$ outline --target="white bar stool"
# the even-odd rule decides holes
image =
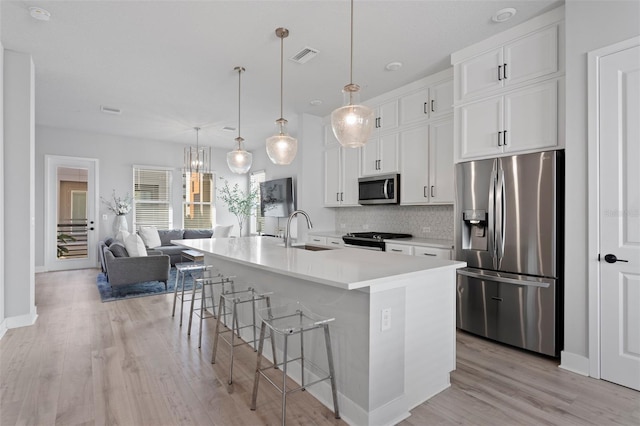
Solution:
[[[340,419],[338,404],[331,343],[329,329],[329,323],[335,319],[323,317],[315,314],[303,305],[299,303],[292,303],[283,306],[263,308],[257,311],[262,320],[251,405],[251,410],[255,410],[260,376],[262,376],[282,393],[282,425],[285,426],[286,416],[286,398],[288,394],[305,389],[310,386],[330,379],[334,406],[334,414],[336,419]],[[317,329],[323,329],[329,372],[322,371],[326,376],[305,384],[305,363],[303,334]],[[266,328],[284,337],[283,362],[279,364],[274,361],[273,366],[261,368],[262,354]],[[301,386],[291,389],[287,389],[286,384],[288,362],[300,360],[301,370]],[[298,358],[288,359],[288,337],[300,334],[300,354]],[[282,388],[270,379],[264,372],[267,368],[282,366]]]
[[[263,301],[267,308],[271,307],[270,296],[271,293],[259,293],[250,287],[246,290],[238,291],[223,291],[218,304],[219,312],[226,312],[228,306],[231,306],[231,327],[226,330],[221,330],[222,315],[218,315],[215,329],[211,363],[215,364],[219,337],[228,344],[230,345],[230,363],[228,385],[232,384],[234,357],[234,348],[241,345],[248,344],[252,345],[255,351],[255,343],[258,342],[257,333],[258,328],[256,318],[256,304]],[[238,317],[238,308],[244,304],[251,304],[251,322],[241,326]],[[241,330],[249,328],[252,335],[252,340],[242,340],[236,344],[235,337],[241,338]],[[273,331],[271,331],[271,342],[273,359],[276,360],[275,344]],[[224,333],[230,333],[230,340],[225,339]],[[228,324],[225,316],[225,324],[228,328]]]

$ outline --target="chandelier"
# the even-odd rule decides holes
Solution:
[[[365,145],[370,137],[374,123],[374,113],[372,109],[363,105],[358,105],[360,87],[353,82],[353,0],[351,0],[351,33],[350,76],[350,83],[343,87],[344,106],[338,108],[331,113],[331,123],[334,134],[341,145],[346,147],[357,148]]]
[[[242,146],[243,139],[240,135],[240,118],[241,104],[240,100],[241,88],[241,73],[245,71],[245,68],[238,66],[233,69],[238,72],[238,136],[235,140],[237,143],[237,148],[234,150],[227,153],[227,163],[231,172],[238,174],[244,174],[248,172],[252,164],[252,154],[244,149]]]
[[[281,27],[275,30],[276,35],[281,39],[280,60],[280,118],[276,120],[277,132],[274,136],[269,137],[266,141],[266,149],[268,156],[273,163],[279,165],[288,165],[293,161],[296,155],[298,143],[297,139],[289,135],[286,128],[287,120],[283,118],[283,41],[289,34],[289,30]]]
[[[194,127],[196,134],[196,146],[185,147],[184,152],[184,171],[191,174],[206,173],[210,173],[211,147],[199,147],[199,135],[200,127]]]

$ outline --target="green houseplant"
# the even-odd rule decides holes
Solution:
[[[255,214],[255,210],[258,204],[258,189],[249,190],[248,192],[241,190],[239,184],[237,183],[231,187],[226,179],[220,177],[220,179],[224,180],[224,186],[220,187],[218,198],[226,204],[229,212],[235,215],[238,222],[239,230],[239,235],[242,236],[242,229],[247,218]]]

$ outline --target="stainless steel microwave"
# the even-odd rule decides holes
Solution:
[[[359,190],[359,204],[365,205],[374,204],[400,204],[400,198],[399,190],[400,184],[400,174],[390,174],[386,175],[382,175],[358,178]]]

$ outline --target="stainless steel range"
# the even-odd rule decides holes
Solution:
[[[385,251],[386,248],[385,244],[385,240],[404,238],[412,238],[411,234],[394,233],[384,232],[358,232],[354,233],[348,233],[342,237],[347,247],[351,247],[368,249],[381,251]]]

